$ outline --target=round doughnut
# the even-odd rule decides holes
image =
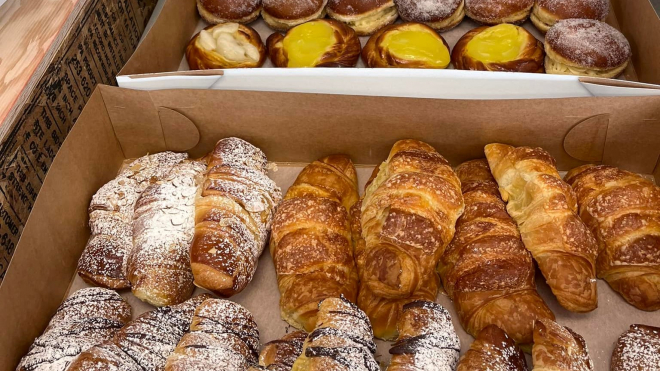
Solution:
[[[455,27],[462,21],[465,15],[464,0],[394,0],[397,6],[400,15],[403,20],[410,22],[417,22],[425,24],[435,30],[442,31],[446,31]]]
[[[435,30],[424,24],[411,22],[387,26],[380,30],[369,39],[362,52],[362,58],[366,66],[373,68],[386,67],[445,69],[451,61],[448,43]]]
[[[363,36],[370,35],[387,25],[394,23],[398,16],[397,10],[393,0],[329,0],[326,11],[330,17],[346,24],[355,30],[358,36]]]
[[[590,19],[604,21],[608,15],[609,9],[609,0],[536,0],[530,18],[537,29],[544,33],[559,20],[566,19]]]
[[[249,23],[257,19],[260,13],[262,6],[261,0],[197,0],[197,6],[200,16],[207,22],[211,24],[216,24],[229,22],[244,23]]]
[[[524,22],[530,14],[535,0],[465,0],[465,12],[468,17],[479,23],[487,25],[492,25],[504,23],[511,23],[518,24]]]
[[[285,31],[300,24],[316,19],[325,17],[326,11],[327,0],[263,0],[262,17],[269,27],[278,31]]]
[[[208,26],[193,37],[186,48],[186,58],[191,70],[241,68],[261,67],[266,59],[266,49],[258,33],[249,26],[236,23],[225,23]]]
[[[544,55],[543,44],[524,28],[511,24],[506,23],[490,27],[484,26],[471,30],[459,39],[452,52],[452,61],[456,69],[467,70],[544,73]]]
[[[622,73],[630,61],[632,54],[630,44],[623,34],[608,24],[595,20],[575,19],[559,20],[546,34],[545,40],[546,62],[546,73],[556,74],[575,75],[613,78]]]

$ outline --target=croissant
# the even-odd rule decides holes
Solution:
[[[327,298],[320,302],[316,329],[310,333],[305,341],[302,352],[293,365],[292,371],[381,371],[374,357],[376,346],[373,340],[373,335],[369,319],[357,306],[342,296],[338,298]]]
[[[121,171],[115,179],[101,187],[93,197],[89,207],[91,236],[78,262],[77,274],[85,281],[90,284],[115,289],[129,288],[130,283],[127,277],[127,261],[133,246],[133,232],[132,227],[135,205],[141,193],[152,183],[163,178],[169,173],[173,166],[183,161],[188,157],[185,153],[164,152],[142,157],[134,161]]]
[[[165,371],[214,370],[221,365],[223,370],[240,371],[246,370],[250,365],[256,365],[258,360],[260,343],[257,325],[251,313],[240,305],[227,300],[217,299],[208,299],[196,308],[190,327],[190,332],[183,336],[173,353],[167,359]]]
[[[120,295],[113,291],[101,288],[85,288],[76,292],[62,303],[49,323],[43,334],[34,341],[28,352],[21,360],[16,371],[64,371],[71,362],[81,353],[94,346],[112,338],[117,331],[131,319],[131,307]]]
[[[555,166],[555,162],[549,153],[540,148],[514,147],[502,144],[489,144],[484,148],[492,173],[498,184],[503,200],[507,202],[507,211],[517,223],[525,246],[532,254],[553,293],[564,308],[576,312],[587,312],[597,308],[597,289],[595,275],[595,262],[598,248],[594,237],[576,214],[577,208],[575,195],[569,185],[562,181]]]
[[[596,237],[599,244],[599,251],[596,267],[598,277],[606,280],[612,288],[623,296],[626,301],[640,309],[649,311],[660,309],[660,188],[639,175],[610,166],[600,165],[584,165],[569,171],[565,179],[573,188],[577,196],[580,216]]]
[[[119,330],[111,340],[103,344],[91,348],[81,354],[69,367],[67,371],[137,370],[146,371],[164,371],[166,359],[189,328],[196,307],[211,296],[207,294],[202,294],[177,305],[161,307],[149,312],[145,312]]]
[[[635,324],[630,326],[630,329],[621,335],[617,342],[611,358],[611,371],[660,371],[660,328],[646,325]]]
[[[449,312],[438,303],[426,301],[416,301],[405,305],[398,322],[399,337],[389,350],[392,355],[391,362],[386,371],[454,371],[459,359],[460,347],[460,341],[455,331]]]
[[[135,296],[155,306],[171,305],[180,303],[191,297],[194,288],[189,251],[194,231],[194,202],[205,167],[202,162],[186,161],[174,166],[169,175],[162,180],[150,186],[142,193],[135,206],[135,218],[133,226],[133,247],[128,262],[128,278]]]
[[[329,297],[338,297],[343,294],[348,300],[355,302],[357,294],[357,274],[353,257],[348,211],[358,199],[357,186],[357,174],[351,161],[347,156],[335,155],[325,157],[306,166],[289,189],[274,218],[270,243],[270,251],[276,268],[279,289],[281,294],[280,305],[282,318],[294,327],[312,331],[315,327],[319,301]]]
[[[540,319],[536,321],[534,331],[534,345],[532,350],[533,368],[534,371],[594,371],[593,363],[589,356],[588,350],[584,338],[567,327],[564,327],[551,320]]]
[[[214,150],[209,156],[209,162],[201,192],[195,203],[195,233],[191,248],[191,265],[195,285],[212,291],[220,296],[229,297],[243,290],[251,280],[256,269],[258,259],[264,249],[274,210],[281,198],[281,191],[267,175],[267,160],[265,155],[260,149],[239,138],[227,138],[219,141]]]
[[[487,326],[493,324],[506,332],[519,344],[532,344],[534,320],[542,318],[554,320],[554,315],[536,291],[534,266],[531,255],[522,243],[516,224],[506,212],[506,206],[500,197],[498,187],[490,172],[486,159],[467,161],[455,168],[461,183],[466,210],[458,220],[454,238],[441,258],[438,269],[445,290],[454,303],[461,323],[468,333],[475,337]]]
[[[505,332],[495,325],[491,324],[482,329],[471,345],[469,350],[461,357],[456,371],[493,370],[520,371],[528,371],[524,353],[517,347],[515,341],[511,338]]]
[[[300,356],[307,333],[303,331],[296,331],[286,335],[280,339],[266,343],[259,357],[259,364],[263,370],[276,371],[290,371],[296,359]]]

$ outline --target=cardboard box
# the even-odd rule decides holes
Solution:
[[[14,33],[26,38],[20,48],[28,48],[28,53],[16,62],[13,57],[3,61],[3,69],[19,71],[30,66],[26,61],[36,59],[37,50],[45,47],[43,59],[25,87],[20,87],[23,91],[0,127],[0,280],[1,283],[26,221],[49,168],[60,146],[77,119],[97,84],[115,84],[115,76],[131,55],[138,43],[153,10],[157,0],[84,0],[68,1],[61,6],[74,7],[58,33],[43,41],[37,37],[39,31],[29,31],[33,25],[26,21],[26,17],[36,17],[38,11],[47,10],[57,2],[49,1],[48,7],[43,8],[41,1],[30,0],[21,2],[13,0],[3,6],[3,21],[17,16],[15,23],[3,24],[3,38],[10,37]],[[9,87],[13,86],[12,77],[16,72],[9,71],[3,78]],[[46,16],[48,23],[39,17],[37,25],[45,28],[52,20]],[[11,95],[14,90],[8,90],[6,95]]]
[[[588,162],[601,162],[660,178],[658,159],[660,154],[660,97],[611,97],[544,100],[469,101],[284,93],[195,90],[138,91],[100,85],[95,92],[53,162],[0,290],[0,321],[4,329],[0,341],[0,370],[12,370],[25,353],[35,337],[39,335],[70,288],[75,290],[83,284],[75,276],[76,264],[89,236],[87,207],[92,196],[102,185],[113,178],[125,159],[165,150],[188,151],[193,158],[206,154],[221,137],[239,136],[262,148],[279,169],[271,174],[285,192],[303,164],[330,153],[347,153],[359,164],[360,183],[364,184],[371,168],[385,159],[393,143],[402,138],[420,139],[430,143],[454,165],[466,160],[483,157],[483,145],[493,142],[544,147],[556,158],[560,171]],[[614,341],[631,323],[660,324],[660,311],[651,313],[640,311],[627,304],[603,282],[599,281],[600,308],[590,314],[574,314],[562,310],[539,278],[539,291],[557,315],[559,321],[584,335],[598,370],[606,370]],[[232,299],[245,305],[256,316],[264,343],[282,335],[288,327],[279,318],[274,270],[269,254],[265,252],[254,280],[245,291]],[[445,295],[437,299],[451,311],[465,351],[472,340],[459,326],[452,306]],[[147,309],[127,292],[136,314]],[[387,345],[379,342],[380,361],[387,361]]]
[[[660,84],[660,68],[656,62],[660,56],[660,21],[649,0],[611,0],[612,5],[607,22],[622,31],[631,43],[633,54],[633,62],[621,77],[628,81],[554,75],[450,70],[387,69],[352,68],[340,69],[327,68],[293,69],[273,68],[269,60],[263,68],[189,71],[184,55],[185,48],[192,36],[207,24],[199,18],[195,4],[185,1],[167,0],[152,29],[148,31],[143,42],[121,72],[117,79],[119,86],[144,90],[185,88],[192,89],[249,90],[430,98],[461,99],[511,99],[643,95],[655,95],[660,93],[656,84]],[[442,34],[452,48],[461,36],[478,24],[466,18],[459,27]],[[251,24],[260,34],[264,42],[273,31],[260,19]],[[542,41],[543,37],[528,20],[523,26]],[[363,46],[367,41],[368,37],[361,37]],[[365,67],[361,60],[357,67]]]

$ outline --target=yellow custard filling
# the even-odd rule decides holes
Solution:
[[[324,21],[311,21],[295,27],[288,32],[283,41],[283,45],[288,57],[288,67],[314,67],[329,48],[333,46],[336,42],[335,32],[333,28]]]
[[[487,63],[496,63],[512,61],[517,59],[525,43],[526,36],[521,29],[517,26],[509,24],[501,24],[489,28],[476,35],[473,39],[469,41],[466,47],[467,55],[472,58]]]
[[[386,33],[383,42],[384,46],[388,49],[391,54],[400,59],[424,62],[425,65],[438,68],[446,68],[450,62],[450,54],[448,49],[438,37],[425,30],[404,29]]]

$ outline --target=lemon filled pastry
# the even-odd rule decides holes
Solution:
[[[360,55],[361,47],[360,42],[354,30],[341,22],[329,19],[321,19],[308,22],[293,28],[284,35],[277,33],[272,34],[267,40],[268,53],[275,67],[354,67]]]
[[[483,26],[472,30],[467,33],[457,42],[452,53],[452,61],[456,69],[467,70],[522,72],[544,73],[544,55],[543,44],[524,28],[510,24],[501,24],[490,27]]]
[[[458,25],[465,17],[464,0],[427,0],[423,1],[415,0],[395,0],[401,18],[405,21],[423,23],[436,30],[441,31],[446,31],[451,29]]]
[[[197,0],[197,8],[200,15],[205,21],[211,24],[216,24],[230,22],[249,23],[257,19],[260,13],[262,6],[262,0]]]
[[[451,60],[449,46],[442,36],[428,26],[420,23],[402,23],[388,26],[374,34],[369,40],[362,51],[362,58],[366,66],[374,68],[383,67],[428,68],[443,69],[447,67]]]
[[[532,22],[541,32],[545,33],[558,21],[564,19],[588,19],[604,21],[608,14],[609,10],[609,0],[536,0],[530,18]]]
[[[518,24],[523,22],[529,17],[535,0],[465,0],[465,11],[467,16],[477,22],[487,25],[492,25],[504,23],[514,23]]]
[[[280,31],[284,31],[301,24],[312,20],[324,18],[326,13],[326,7],[328,0],[263,0],[262,18],[270,28]]]
[[[623,34],[608,24],[594,20],[582,19],[569,19],[559,21],[547,32],[545,40],[546,63],[546,72],[552,74],[588,76],[607,78],[614,78],[621,74],[630,62],[632,54],[630,44]]]
[[[363,36],[371,35],[378,30],[386,26],[395,22],[398,16],[397,9],[393,0],[328,0],[327,12],[330,17],[346,24],[355,30],[358,35]]]
[[[207,27],[192,38],[186,49],[186,56],[190,69],[195,70],[230,68],[244,68],[261,67],[266,59],[266,49],[258,33],[252,27],[236,23],[225,23]]]

